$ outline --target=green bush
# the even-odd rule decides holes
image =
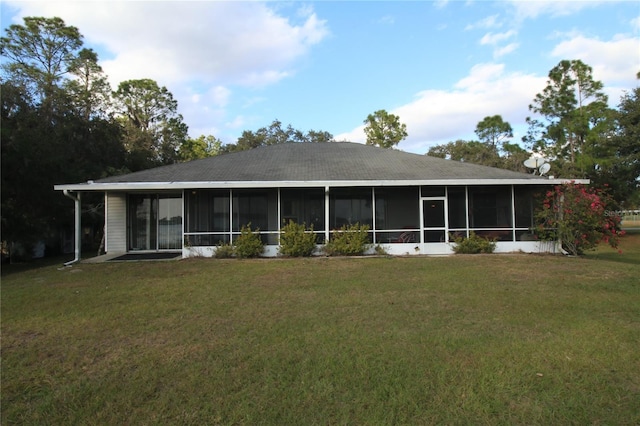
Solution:
[[[453,238],[455,245],[453,249],[456,254],[470,254],[489,253],[493,253],[496,247],[496,243],[495,240],[484,238],[477,235],[471,230],[469,237],[467,238],[459,236]]]
[[[307,257],[311,256],[316,248],[316,235],[313,231],[313,225],[309,228],[308,232],[305,228],[305,224],[298,224],[291,220],[281,228],[279,253],[285,256],[298,257]]]
[[[220,243],[216,246],[216,250],[214,256],[218,259],[223,259],[230,258],[234,256],[234,246],[229,243]]]
[[[370,247],[368,231],[370,229],[368,225],[361,225],[357,223],[349,226],[346,225],[342,226],[339,230],[334,232],[329,241],[327,241],[324,247],[324,252],[330,256],[339,255],[361,255]]]
[[[239,258],[248,258],[259,257],[264,252],[264,247],[259,234],[259,229],[252,231],[249,223],[241,228],[241,233],[235,240],[235,255]]]

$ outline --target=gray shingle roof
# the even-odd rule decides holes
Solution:
[[[159,167],[134,173],[97,180],[96,183],[175,182],[245,182],[264,181],[273,182],[284,181],[293,182],[316,181],[350,181],[387,180],[392,181],[476,179],[542,179],[541,177],[507,170],[448,160],[354,143],[341,142],[329,143],[290,143],[261,147],[250,150],[227,154],[189,162]]]

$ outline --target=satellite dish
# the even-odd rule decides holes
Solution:
[[[537,168],[536,163],[536,159],[534,158],[530,158],[524,161],[524,163],[525,167],[530,168]]]
[[[532,157],[524,161],[525,168],[526,167],[530,169],[533,169],[533,174],[536,174],[536,171],[540,171],[541,175],[543,172],[539,170],[543,166],[547,163],[545,161],[543,158],[537,157]],[[545,173],[549,170],[547,170],[543,173]]]
[[[536,157],[532,157],[524,161],[524,164],[527,168],[536,169],[543,165],[546,161],[542,158]]]
[[[539,168],[539,173],[541,176],[545,174],[550,171],[551,165],[548,163],[543,163]]]

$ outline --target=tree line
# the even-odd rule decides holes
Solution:
[[[551,175],[564,178],[589,179],[595,187],[608,187],[611,194],[622,207],[630,208],[640,205],[640,86],[628,91],[621,97],[617,110],[608,106],[608,99],[601,82],[594,79],[591,67],[579,60],[562,60],[549,72],[545,89],[536,95],[529,107],[532,116],[527,117],[528,129],[520,144],[512,143],[513,129],[500,115],[488,116],[478,123],[475,130],[478,140],[470,141],[461,140],[431,147],[427,155],[526,172],[523,162],[533,154],[540,156],[551,164]]]

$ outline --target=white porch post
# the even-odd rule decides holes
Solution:
[[[325,186],[325,241],[328,241],[330,237],[330,196],[329,192],[330,190],[329,186]]]
[[[81,228],[81,196],[79,192],[76,196],[71,194],[68,190],[64,190],[63,192],[65,196],[74,200],[75,208],[75,221],[74,219],[75,228],[74,235],[75,233],[74,255],[75,253],[74,260],[64,263],[65,266],[69,266],[74,263],[78,262],[80,260],[81,252],[81,235],[82,237]]]

